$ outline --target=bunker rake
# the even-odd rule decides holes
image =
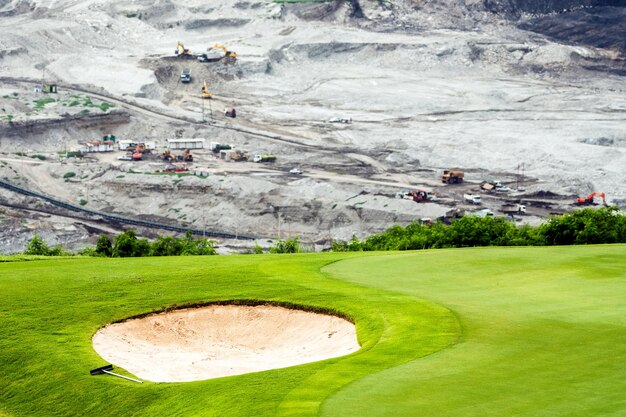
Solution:
[[[113,370],[113,366],[114,365],[110,364],[105,366],[90,370],[90,373],[92,376],[97,375],[103,374],[107,374],[115,376],[135,382],[139,383],[143,383],[143,381],[142,381],[122,375],[112,372],[111,371]]]

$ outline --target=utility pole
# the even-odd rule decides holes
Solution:
[[[522,192],[523,188],[524,176],[524,172],[525,164],[523,163],[518,163],[517,170],[517,190]],[[521,176],[520,173],[520,169],[521,171]]]
[[[277,216],[278,228],[278,239],[282,238],[281,237],[281,233],[280,216],[279,207],[276,207]]]

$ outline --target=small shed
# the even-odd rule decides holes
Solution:
[[[83,152],[91,153],[100,152],[109,152],[114,150],[114,142],[110,141],[93,141],[89,142],[84,142],[80,143]]]
[[[197,167],[192,169],[192,174],[196,176],[204,177],[208,177],[210,174],[210,172],[208,168],[204,167]]]
[[[138,146],[143,149],[156,150],[156,142],[152,141],[148,142],[142,142],[127,140],[120,140],[118,143],[118,148],[120,151],[129,150],[134,150]]]
[[[43,84],[43,86],[42,88],[44,93],[56,93],[58,92],[58,88],[57,84]]]
[[[168,139],[167,141],[169,149],[180,149],[178,150],[185,149],[203,149],[205,140],[203,139]]]

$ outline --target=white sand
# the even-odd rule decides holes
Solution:
[[[158,382],[181,382],[201,380],[286,367],[346,355],[360,349],[353,324],[338,317],[273,306],[221,306],[215,305],[194,309],[187,309],[153,315],[147,317],[109,325],[99,330],[93,337],[94,348],[106,361],[123,368],[143,379]]]

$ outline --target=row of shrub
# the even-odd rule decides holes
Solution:
[[[416,250],[420,249],[483,246],[533,246],[620,243],[626,243],[626,216],[616,207],[603,207],[599,209],[589,209],[577,210],[570,214],[552,217],[537,227],[526,225],[518,226],[503,217],[464,217],[454,221],[449,225],[439,222],[432,224],[413,223],[405,227],[395,226],[380,234],[374,234],[361,241],[354,237],[348,242],[332,242],[332,252],[352,251]]]
[[[626,216],[616,207],[603,207],[599,209],[584,209],[560,216],[552,217],[537,227],[528,225],[518,226],[503,217],[466,217],[453,221],[450,225],[439,222],[432,224],[413,223],[405,227],[393,226],[383,233],[372,235],[361,241],[354,236],[349,242],[333,241],[331,250],[335,252],[361,251],[416,250],[422,249],[485,246],[537,246],[614,243],[626,243]],[[133,230],[128,230],[112,238],[106,235],[101,235],[95,247],[86,248],[75,254],[87,256],[119,257],[171,256],[192,255],[216,255],[215,242],[204,238],[195,238],[189,233],[180,238],[159,236],[151,242],[146,239],[139,239]],[[25,255],[61,256],[76,255],[65,251],[60,246],[49,247],[41,237],[35,236],[27,244]],[[303,251],[298,236],[284,240],[276,240],[268,253],[298,253]],[[259,255],[265,250],[256,243],[251,252]]]
[[[88,247],[76,253],[66,252],[61,246],[50,247],[40,236],[36,235],[28,242],[25,253],[27,255],[60,256],[67,256],[76,255],[106,257],[136,257],[159,256],[204,255],[216,255],[215,242],[204,238],[195,238],[189,233],[180,238],[159,236],[151,242],[146,239],[138,239],[134,230],[128,230],[112,238],[106,234],[100,236],[95,247]]]
[[[128,230],[112,238],[107,235],[100,235],[95,247],[88,247],[76,253],[66,251],[60,246],[50,247],[40,236],[36,235],[27,243],[25,255],[54,256],[72,256],[76,255],[102,257],[136,257],[159,256],[217,255],[215,247],[216,242],[205,238],[194,238],[189,231],[183,238],[159,236],[151,242],[146,239],[138,239],[134,230]],[[267,252],[271,253],[297,253],[302,251],[298,236],[285,240],[277,239]],[[251,252],[255,254],[261,254],[265,250],[256,243]]]

